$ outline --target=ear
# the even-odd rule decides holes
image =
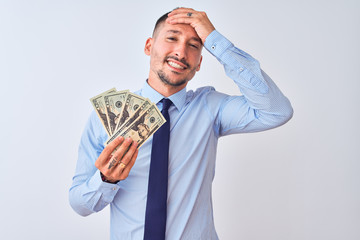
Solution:
[[[202,58],[202,54],[200,60],[200,61],[196,69],[196,71],[199,71],[201,66]]]
[[[144,51],[146,55],[150,56],[151,50],[152,49],[153,37],[152,39],[151,37],[147,39],[145,45]]]

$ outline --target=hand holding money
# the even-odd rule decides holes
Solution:
[[[90,99],[91,102],[109,138],[106,142],[106,146],[94,164],[101,172],[107,182],[115,183],[126,178],[135,162],[138,152],[138,148],[158,130],[166,121],[156,105],[149,100],[125,90],[117,92],[115,87]]]
[[[108,182],[113,183],[123,180],[128,176],[131,169],[134,164],[138,154],[137,143],[130,138],[126,139],[119,137],[106,146],[95,163],[96,168],[98,168]],[[115,148],[117,150],[114,152]]]

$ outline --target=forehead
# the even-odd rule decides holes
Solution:
[[[162,35],[171,34],[175,34],[177,35],[200,40],[200,38],[194,29],[194,28],[187,24],[169,24],[165,22],[163,22],[158,28],[156,34],[157,35],[161,36]]]

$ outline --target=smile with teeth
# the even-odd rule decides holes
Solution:
[[[182,70],[186,68],[172,61],[167,61],[168,64],[173,67],[177,69]]]

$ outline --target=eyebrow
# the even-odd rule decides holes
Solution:
[[[182,34],[182,32],[178,30],[168,30],[167,33]],[[202,44],[202,42],[200,38],[196,37],[192,37],[191,39],[198,42]]]

